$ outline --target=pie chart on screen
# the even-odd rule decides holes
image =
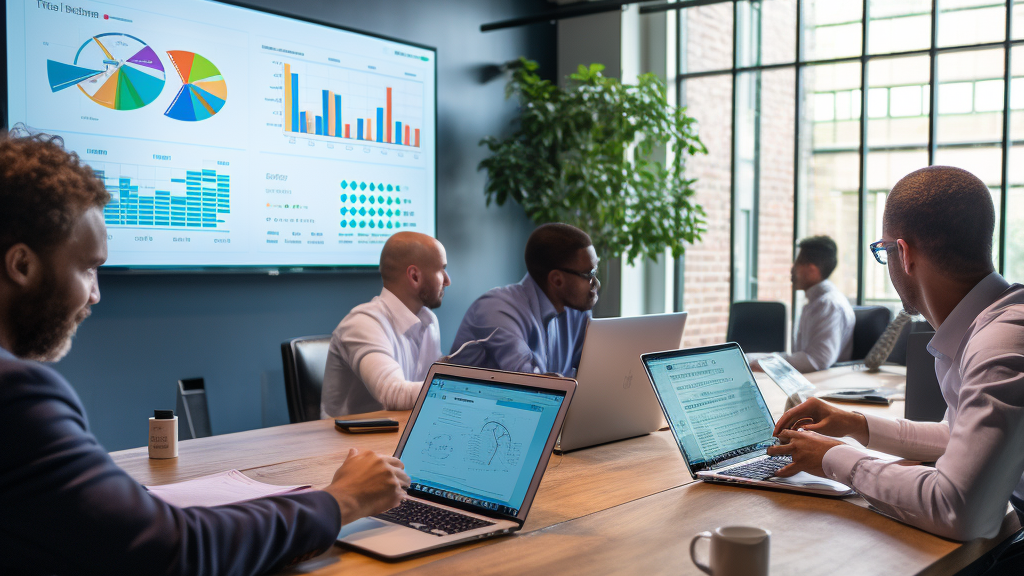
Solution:
[[[126,34],[114,33],[103,33],[90,38],[79,49],[72,64],[51,60],[47,61],[48,82],[53,93],[76,86],[91,100],[102,106],[119,111],[133,110],[145,107],[159,96],[165,84],[165,72],[162,64],[154,51],[140,39]]]
[[[218,68],[206,58],[196,53],[185,51],[168,51],[167,53],[183,84],[164,115],[177,120],[191,122],[206,120],[219,112],[227,101],[227,89],[225,80]]]

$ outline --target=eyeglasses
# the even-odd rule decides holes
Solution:
[[[897,241],[890,242],[886,242],[883,240],[879,240],[870,244],[869,248],[877,262],[884,265],[887,265],[887,258],[888,250],[897,246]]]
[[[569,269],[563,268],[555,268],[558,270],[570,274],[578,276],[586,280],[590,283],[593,284],[597,277],[598,271],[597,267],[587,272],[581,272]]]

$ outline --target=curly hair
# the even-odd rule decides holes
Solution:
[[[90,167],[82,162],[76,153],[64,150],[62,138],[41,134],[23,137],[9,134],[0,140],[0,236],[0,254],[5,254],[14,244],[24,243],[37,252],[45,253],[63,243],[69,236],[78,218],[87,210],[94,207],[102,208],[111,198],[103,183]]]

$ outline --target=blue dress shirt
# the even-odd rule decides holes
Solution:
[[[451,359],[453,363],[511,371],[533,373],[557,373],[573,377],[578,366],[587,324],[592,312],[566,308],[560,315],[547,296],[528,273],[519,283],[492,289],[476,300],[469,308],[458,330],[452,349],[453,354],[467,341],[489,338],[483,345],[471,345]]]

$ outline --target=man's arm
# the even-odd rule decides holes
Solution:
[[[935,467],[908,466],[876,460],[853,448],[841,446],[830,447],[818,461],[826,476],[850,486],[883,512],[927,531],[956,540],[995,536],[1005,515],[1009,497],[1024,471],[1024,330],[1008,323],[992,327],[986,332],[985,345],[969,346],[965,353],[963,383],[960,392],[955,423],[951,429],[945,453],[937,460]],[[814,452],[822,443],[811,437],[804,440],[793,454],[796,463],[801,451]],[[772,447],[771,453],[787,453],[787,447]]]
[[[212,508],[175,508],[152,496],[122,470],[117,467],[87,429],[85,417],[70,387],[51,370],[27,364],[0,372],[0,437],[18,439],[0,451],[0,548],[0,573],[20,573],[246,575],[263,573],[328,549],[341,527],[339,503],[333,496],[323,491],[258,500],[241,504]]]
[[[473,365],[485,363],[488,359],[495,368],[508,371],[533,373],[538,372],[545,372],[547,368],[529,344],[529,327],[522,317],[529,312],[516,309],[514,305],[502,298],[485,294],[473,304],[467,312],[459,329],[459,334],[452,348],[453,354],[464,341],[488,339],[482,346],[485,353],[475,355],[479,361]],[[460,363],[468,362],[462,353],[452,359]]]
[[[358,374],[373,397],[383,405],[385,410],[407,410],[412,408],[424,383],[420,381],[406,381],[402,368],[391,355],[377,352],[373,352],[363,356],[358,366]]]
[[[409,381],[405,379],[404,372],[395,355],[394,345],[378,319],[367,314],[352,314],[344,319],[337,331],[342,357],[360,378],[370,394],[388,410],[404,410],[412,407],[423,383],[419,381]]]
[[[828,368],[837,361],[841,352],[843,336],[842,326],[844,318],[842,308],[832,303],[825,303],[821,314],[805,325],[801,324],[801,329],[810,331],[808,335],[801,335],[801,339],[807,338],[808,344],[804,350],[797,351],[782,356],[795,368],[803,373],[812,372]]]

